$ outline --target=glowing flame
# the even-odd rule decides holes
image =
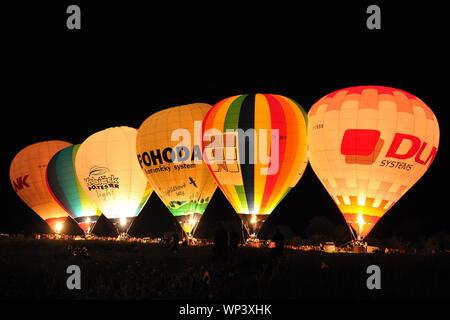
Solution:
[[[125,226],[127,222],[126,218],[125,217],[121,217],[120,220],[120,224],[121,226]]]
[[[197,222],[197,218],[196,220],[193,214],[190,215],[192,216],[188,219],[190,220],[188,221],[190,226],[193,227]]]
[[[60,233],[62,231],[63,225],[61,222],[57,222],[59,223],[56,223],[55,228],[56,233]]]
[[[254,224],[258,221],[257,220],[255,215],[252,215],[252,217],[250,221],[250,223]]]
[[[363,228],[364,224],[366,224],[363,217],[361,213],[357,215],[357,222],[359,226],[359,232],[361,235]]]
[[[90,218],[88,218],[90,217],[86,218],[85,222],[86,224],[90,224],[91,222]]]
[[[194,213],[191,213],[189,218],[187,222],[188,223],[184,223],[184,228],[183,228],[186,232],[187,233],[191,233],[194,228],[198,222],[198,219],[195,218]]]

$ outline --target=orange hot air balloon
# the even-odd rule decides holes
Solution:
[[[300,179],[307,164],[306,140],[307,126],[307,115],[300,105],[291,99],[283,96],[271,94],[253,94],[236,96],[224,99],[211,108],[203,122],[203,145],[205,161],[222,191],[239,215],[250,236],[256,236],[263,223],[283,198]]]
[[[13,188],[21,199],[44,220],[48,223],[52,230],[58,233],[62,231],[63,225],[69,214],[64,210],[54,198],[48,187],[46,173],[48,164],[51,158],[59,151],[72,145],[67,142],[54,140],[56,141],[46,141],[33,144],[22,149],[14,158],[10,167],[10,177]]]
[[[379,86],[359,86],[339,90],[325,96],[314,104],[308,114],[309,161],[314,171],[339,208],[349,226],[356,232],[358,240],[364,239],[378,221],[420,178],[431,164],[437,152],[439,140],[439,128],[437,120],[430,108],[420,99],[402,90]]]

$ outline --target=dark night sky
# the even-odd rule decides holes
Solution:
[[[125,125],[137,128],[153,112],[169,107],[196,102],[215,103],[231,95],[245,93],[275,93],[285,95],[297,101],[308,111],[314,102],[329,92],[349,86],[362,85],[381,85],[399,88],[418,96],[431,107],[440,122],[441,138],[436,159],[422,179],[392,208],[373,230],[372,235],[389,234],[409,218],[419,221],[424,232],[450,231],[450,218],[446,209],[447,193],[445,186],[446,166],[448,162],[448,100],[447,95],[448,51],[445,47],[446,25],[442,8],[415,4],[393,6],[378,2],[382,10],[382,30],[369,31],[365,26],[367,3],[356,1],[321,2],[315,5],[273,4],[242,8],[226,3],[193,4],[140,5],[124,2],[96,4],[74,1],[80,4],[82,11],[82,31],[68,31],[65,26],[65,9],[70,3],[21,5],[8,10],[6,37],[2,44],[6,71],[2,67],[3,127],[3,199],[7,205],[3,208],[0,231],[20,225],[33,225],[36,221],[14,193],[9,181],[9,165],[15,154],[27,145],[44,140],[59,139],[78,144],[93,133],[111,126]],[[309,166],[303,178],[272,214],[277,220],[302,233],[308,220],[315,215],[324,215],[337,224],[344,222],[337,208]],[[221,209],[223,214],[233,214],[232,208],[218,190],[206,213],[210,215]],[[147,207],[160,200],[153,196]]]

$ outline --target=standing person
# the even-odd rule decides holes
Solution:
[[[225,257],[227,256],[228,244],[228,235],[222,223],[220,221],[218,224],[214,239],[214,259],[224,256]]]
[[[272,240],[275,244],[274,252],[275,256],[279,257],[280,258],[282,257],[284,245],[284,237],[282,233],[280,231],[278,227],[277,226],[275,234]]]
[[[239,239],[238,235],[234,229],[233,228],[230,232],[229,236],[230,236],[230,249],[231,255],[235,251],[238,245]]]
[[[179,239],[178,234],[176,231],[173,236],[172,252],[173,251],[174,253],[178,253],[177,252],[179,245]]]

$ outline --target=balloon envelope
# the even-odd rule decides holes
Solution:
[[[203,103],[196,103],[165,109],[150,116],[143,122],[138,131],[136,149],[141,167],[159,197],[179,222],[184,231],[189,234],[194,232],[196,227],[217,187],[214,179],[202,159],[201,148],[201,131],[202,121],[211,106]]]
[[[80,226],[86,234],[101,214],[94,202],[90,199],[81,186],[76,174],[75,165],[75,158],[80,145],[79,145],[70,146],[60,151],[53,156],[48,165],[47,172],[47,179],[48,185],[54,197],[60,204]]]
[[[75,160],[76,174],[83,189],[90,198],[107,218],[111,220],[121,233],[126,232],[134,219],[138,215],[150,196],[152,190],[141,170],[135,154],[137,129],[121,126],[106,129],[93,134],[84,141],[79,148]]]
[[[52,230],[56,232],[63,232],[63,224],[66,219],[68,214],[53,197],[51,191],[48,189],[46,175],[47,166],[51,158],[59,151],[73,144],[63,141],[53,140],[49,141],[39,142],[26,147],[17,154],[12,161],[10,168],[10,178],[12,186],[20,198],[35,212],[44,220],[48,223]]]
[[[203,143],[205,159],[220,188],[241,218],[250,234],[257,233],[264,221],[277,205],[299,180],[307,165],[306,141],[307,123],[306,114],[300,105],[293,100],[283,96],[270,94],[257,94],[255,95],[238,95],[223,100],[216,104],[207,114],[203,123]]]
[[[308,114],[309,160],[314,171],[339,208],[346,221],[354,230],[360,239],[364,239],[378,221],[423,175],[435,157],[439,141],[439,128],[437,120],[430,108],[420,99],[402,90],[378,86],[358,86],[339,90],[325,96],[314,104]]]

